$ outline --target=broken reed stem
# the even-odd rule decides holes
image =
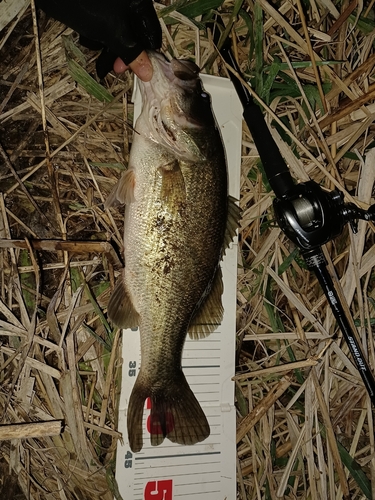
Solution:
[[[54,421],[50,421],[29,423],[0,425],[0,441],[6,440],[21,439],[40,438],[50,436],[59,435],[63,430],[63,421],[59,420]]]
[[[14,248],[25,249],[29,248],[29,244],[34,250],[42,250],[52,252],[62,251],[80,254],[93,253],[104,253],[111,262],[115,269],[120,269],[123,267],[121,262],[111,243],[107,242],[83,241],[76,241],[72,240],[68,241],[47,239],[49,240],[30,240],[27,244],[25,240],[16,240],[8,239],[6,240],[0,240],[0,248]]]
[[[269,392],[253,410],[242,420],[237,429],[236,442],[239,443],[244,436],[248,433],[269,409],[281,396],[286,390],[290,385],[291,381],[291,377],[289,375],[285,375],[276,386],[273,387]]]

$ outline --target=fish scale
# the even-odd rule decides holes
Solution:
[[[175,60],[169,63],[160,54],[149,53],[154,71],[152,81],[141,83],[143,103],[141,115],[136,123],[128,170],[110,198],[109,203],[116,197],[126,203],[124,236],[125,270],[114,291],[108,307],[108,315],[114,323],[123,328],[139,326],[141,338],[141,368],[129,399],[128,418],[128,431],[130,447],[134,451],[140,451],[143,445],[142,430],[142,417],[145,399],[151,399],[151,444],[158,445],[166,438],[181,444],[194,444],[205,439],[209,434],[209,426],[205,415],[189,386],[181,369],[181,355],[188,330],[194,330],[194,323],[199,323],[204,334],[208,334],[220,324],[222,315],[221,296],[222,288],[219,264],[224,251],[224,240],[228,216],[227,170],[223,144],[210,107],[209,96],[203,91],[197,68],[193,63]]]

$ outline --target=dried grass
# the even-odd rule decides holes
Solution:
[[[0,163],[0,398],[1,424],[66,422],[64,433],[55,435],[49,430],[2,442],[1,463],[9,466],[25,496],[31,499],[111,499],[116,492],[113,477],[113,461],[117,440],[116,421],[120,368],[120,336],[106,322],[106,303],[120,264],[115,248],[122,254],[122,214],[104,210],[103,203],[122,169],[126,167],[131,139],[131,75],[107,77],[104,86],[109,95],[96,87],[104,101],[100,102],[72,80],[66,57],[73,58],[65,42],[78,44],[76,35],[57,22],[42,18],[37,31],[29,8],[0,34],[0,129],[2,149]],[[317,280],[305,269],[298,253],[274,223],[271,207],[273,194],[267,191],[252,138],[244,124],[242,157],[241,204],[243,215],[240,228],[236,394],[238,414],[238,499],[355,499],[375,497],[375,466],[373,409]],[[366,209],[373,202],[374,154],[370,148],[374,139],[374,16],[370,2],[335,4],[328,0],[274,4],[265,0],[237,2],[225,1],[226,23],[236,7],[243,5],[232,29],[235,53],[246,79],[250,78],[258,100],[264,102],[267,120],[279,125],[272,131],[295,177],[302,181],[311,178],[330,190],[338,186],[349,200]],[[373,225],[361,222],[356,236],[346,230],[324,249],[336,282],[345,297],[371,365],[375,368],[373,328],[375,290],[372,270],[375,263]],[[164,49],[177,57],[193,57],[202,67],[215,54],[212,40],[185,14],[171,12],[176,26],[163,17]],[[81,47],[74,57],[93,75],[95,54]],[[16,481],[3,480],[1,497],[18,498]],[[219,57],[211,67],[214,74],[227,74]]]

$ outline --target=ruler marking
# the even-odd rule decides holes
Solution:
[[[190,473],[186,474],[182,472],[180,474],[176,474],[164,473],[164,470],[158,470],[159,474],[154,475],[150,476],[150,470],[145,469],[143,474],[138,474],[138,477],[135,478],[133,484],[137,486],[137,489],[140,489],[144,483],[144,478],[155,480],[159,480],[165,478],[171,479],[175,480],[175,484],[179,486],[186,485],[192,486],[196,486],[200,484],[217,483],[221,483],[220,474],[219,470],[210,471],[212,470],[207,470],[203,473],[199,473],[202,477],[198,480],[196,480],[198,473]],[[190,482],[185,483],[181,483],[180,480],[184,478],[190,479]],[[214,474],[217,478],[216,480],[212,480],[211,476]],[[211,481],[206,482],[207,476],[210,476]]]
[[[199,486],[200,484],[209,485],[212,487],[215,486],[217,487],[217,484],[220,483],[220,480],[215,480],[217,481],[201,481],[194,483],[178,483],[178,486]],[[212,493],[212,491],[202,491],[202,493]],[[185,495],[190,493],[180,493],[180,495]]]
[[[147,479],[157,480],[165,478],[166,476],[170,479],[176,480],[176,485],[179,485],[178,478],[191,477],[193,482],[189,483],[191,487],[201,484],[206,484],[204,477],[199,481],[196,480],[196,478],[199,473],[190,472],[188,473],[182,471],[180,474],[171,473],[166,470],[171,468],[169,467],[165,469],[168,473],[162,473],[165,471],[159,467],[161,473],[157,475],[152,475],[152,478],[147,473]],[[199,474],[205,475],[220,474],[219,470],[208,470]],[[216,482],[220,482],[219,478]],[[145,477],[142,475],[143,479]],[[146,467],[145,470],[146,472]],[[149,473],[149,468],[148,471]]]
[[[175,451],[175,447],[171,447],[165,446],[164,450],[166,454],[162,456],[157,458],[179,457],[188,456],[200,456],[211,453],[214,454],[221,454],[221,451],[209,452],[210,453],[196,451],[196,455],[184,454],[180,454],[176,455],[172,451]],[[213,438],[221,438],[220,428],[219,430],[220,423],[215,423],[213,431],[210,435],[210,445],[213,449],[217,448],[221,445],[220,441],[212,441]],[[154,459],[153,451],[154,453],[156,448],[146,444],[143,448],[145,454],[139,457],[135,457],[134,460],[139,461],[145,459],[149,459],[147,458]],[[152,454],[146,457],[146,454],[149,452]],[[166,453],[172,452],[171,456]]]
[[[217,464],[215,465],[222,463],[219,461],[213,461],[211,462],[198,462],[189,464],[189,466],[195,466],[199,467],[207,465],[211,466],[212,465]],[[139,471],[145,470],[149,471],[149,465],[145,464],[144,463],[144,467],[142,467],[143,463],[137,463],[136,470]],[[177,464],[173,464],[173,468],[182,467],[186,467],[187,463],[181,463]],[[158,467],[161,469],[166,468],[170,469],[171,466],[169,464],[165,464],[165,465],[162,464]],[[212,470],[208,471],[211,473],[219,473],[220,471],[221,470],[216,470],[210,471]],[[196,475],[204,472],[201,471],[197,473],[191,473],[192,475]],[[175,473],[171,473],[171,475],[173,474]],[[185,474],[187,475],[191,474],[189,473],[190,474]],[[175,474],[178,475],[180,474]]]
[[[199,466],[197,467],[205,466],[209,466],[215,464],[220,464],[220,456],[218,459],[207,461],[202,461],[198,460],[190,464],[193,466]],[[147,467],[148,471],[150,466],[145,459],[145,461],[139,460],[135,465],[135,470],[142,470],[143,467]],[[157,466],[161,468],[166,467],[170,467],[170,461],[166,460],[169,458],[177,458],[170,456],[165,456],[161,458],[166,463],[161,463]],[[173,462],[173,467],[180,467],[187,465],[180,460],[179,459],[179,463]],[[202,456],[200,453],[200,457]],[[180,458],[182,457],[177,457]]]
[[[199,462],[195,464],[185,464],[187,463],[176,465],[177,464],[169,465],[159,465],[157,470],[160,470],[160,475],[153,476],[153,479],[164,477],[165,475],[164,471],[167,470],[168,477],[187,477],[192,476],[196,477],[201,474],[220,474],[220,469],[216,470],[217,469],[208,469],[203,471],[201,470],[197,472],[186,472],[184,471],[178,474],[177,472],[171,472],[172,467],[174,469],[178,467],[187,467],[185,466],[194,467],[192,466],[202,467],[203,465],[207,465],[211,466],[216,465],[220,465],[220,462],[212,462],[212,464],[206,462],[204,463]],[[146,464],[143,465],[145,466],[141,467],[137,464],[137,470],[135,475],[139,476],[143,478],[146,471],[148,478],[150,471],[150,467]]]
[[[135,457],[135,461],[143,459],[144,460],[155,459],[172,458],[183,457],[194,456],[215,455],[221,454],[221,450],[216,452],[198,452],[189,454],[183,453],[178,454],[162,455],[153,456]]]
[[[157,459],[164,460],[179,458],[192,458],[198,456],[203,460],[208,460],[200,462],[199,460],[199,464],[219,463],[220,459],[219,457],[213,461],[211,458],[205,458],[214,455],[221,455],[221,450],[216,452],[205,452],[193,454],[174,454],[158,456],[146,455],[143,457],[136,458],[137,464],[140,463],[144,460],[152,459],[156,458]],[[198,463],[198,462],[193,462],[193,464]],[[180,465],[179,463],[176,465]]]
[[[197,495],[204,495],[204,497],[205,499],[207,494],[211,494],[216,493],[214,494],[220,493],[220,488],[219,490],[215,490],[207,491],[202,492],[194,493],[194,496],[197,497]],[[175,492],[174,497],[192,496],[191,495],[191,493],[184,493],[176,494]]]
[[[206,343],[206,344],[202,346],[198,343],[198,346],[196,343],[188,345],[187,344],[188,351],[193,351],[197,350],[201,351],[203,346],[203,351],[220,351],[220,342],[216,341],[211,341],[210,343]],[[209,344],[213,344],[217,344],[217,347],[212,347],[213,346]]]
[[[217,355],[216,353],[220,354],[220,348],[212,348],[212,346],[207,346],[207,349],[203,349],[196,346],[192,347],[185,352],[194,353],[196,352],[201,354],[201,356],[197,359],[220,359],[220,355]],[[215,356],[210,354],[215,353]],[[190,358],[187,355],[186,358]],[[209,355],[206,354],[210,353],[209,354]]]
[[[182,365],[182,368],[185,369],[198,369],[203,368],[201,369],[214,368],[219,368],[220,370],[220,365]]]
[[[211,389],[210,393],[211,392],[217,392],[218,389],[216,389],[217,386],[221,386],[215,382],[211,383],[212,382],[207,381],[200,383],[196,381],[193,380],[195,380],[195,376],[194,375],[190,377],[188,377],[188,382],[190,382],[190,386],[192,387],[196,386],[198,387],[202,387],[206,386],[211,387],[211,385],[215,386],[213,390]]]
[[[185,474],[182,470],[180,474],[170,474],[167,469],[163,470],[158,470],[159,474],[151,476],[145,469],[144,474],[140,474],[134,478],[134,484],[141,488],[144,483],[145,479],[155,481],[162,480],[167,478],[174,481],[173,482],[176,487],[185,486],[190,486],[191,489],[194,489],[198,487],[198,490],[201,490],[200,485],[204,486],[208,483],[204,480],[208,477],[211,477],[213,474],[219,478],[212,482],[217,484],[221,482],[220,480],[219,471],[212,471],[208,470],[204,473],[204,477],[199,480],[196,479],[197,473],[191,473]],[[187,481],[189,478],[191,482],[183,483],[179,482],[183,480]]]
[[[220,461],[204,462],[189,463],[189,466],[196,467],[208,466],[212,466],[216,464],[216,466],[221,463]],[[136,464],[136,471],[140,471],[145,470],[150,471],[149,465],[141,462]],[[197,471],[199,472],[187,473],[186,472],[186,476],[190,475],[194,475],[206,473],[208,471]],[[162,469],[167,468],[170,470],[171,465],[167,464],[160,464],[158,468]],[[173,467],[174,468],[180,467],[184,467],[188,464],[184,463],[175,464],[174,462]],[[218,470],[210,470],[209,473],[220,473],[220,469]],[[179,474],[172,472],[169,474],[179,476]]]
[[[220,482],[220,480],[216,480],[214,481],[206,481],[203,483],[202,484],[216,484]],[[178,483],[179,488],[181,486],[191,486],[191,483]],[[197,482],[196,484],[201,484],[199,483]]]

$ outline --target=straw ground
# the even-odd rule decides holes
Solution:
[[[0,430],[1,498],[60,499],[119,499],[114,478],[114,456],[119,436],[116,420],[121,364],[121,335],[107,322],[106,305],[121,265],[123,209],[105,210],[103,203],[127,163],[132,137],[132,75],[109,75],[99,83],[94,70],[97,54],[79,45],[77,34],[21,1],[19,15],[10,15],[0,32]],[[243,210],[239,233],[237,368],[236,377],[238,499],[350,499],[375,498],[375,469],[373,409],[324,296],[314,276],[307,271],[298,251],[275,224],[272,212],[272,196],[251,136],[243,125],[240,205]],[[164,35],[163,48],[166,55],[192,58],[205,71],[226,77],[228,70],[216,51],[207,23],[212,17],[212,8],[219,8],[245,79],[252,88],[294,177],[300,182],[311,178],[330,191],[337,186],[348,200],[366,209],[373,201],[374,165],[374,2],[317,0],[272,2],[243,0],[227,1],[179,1],[169,7],[156,3]],[[375,262],[373,224],[360,222],[355,236],[348,228],[324,249],[336,287],[342,295],[370,363],[375,370],[373,332],[375,296],[373,270]]]

